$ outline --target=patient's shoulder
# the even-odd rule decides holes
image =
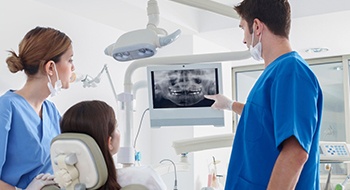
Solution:
[[[152,190],[164,190],[166,189],[166,185],[164,183],[162,179],[159,175],[152,167],[148,166],[132,166],[134,167],[129,167],[117,169],[117,180],[119,184],[123,187],[127,185],[134,184],[141,184]]]

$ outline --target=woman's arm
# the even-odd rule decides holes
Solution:
[[[1,180],[0,181],[0,189],[9,190],[15,190],[16,188],[14,186],[10,185],[7,183]]]

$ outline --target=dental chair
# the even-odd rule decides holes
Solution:
[[[94,139],[88,135],[77,133],[63,133],[52,139],[50,152],[52,165],[55,177],[55,181],[58,183],[59,187],[51,185],[43,188],[42,190],[54,190],[58,189],[73,190],[94,190],[99,188],[106,183],[108,176],[107,167],[103,155]],[[149,190],[142,185],[134,184],[122,188],[122,190]]]

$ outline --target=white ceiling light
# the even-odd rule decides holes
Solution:
[[[327,52],[330,50],[328,48],[322,47],[318,47],[314,48],[310,48],[305,50],[305,52],[310,53],[318,53]]]
[[[149,0],[147,10],[149,21],[146,29],[142,29],[129,32],[124,34],[114,43],[108,46],[105,50],[105,54],[111,56],[118,61],[132,61],[130,60],[145,58],[153,56],[156,52],[158,48],[165,46],[171,43],[176,40],[179,36],[181,32],[179,29],[169,35],[166,30],[157,27],[159,22],[159,12],[158,5],[156,0]]]

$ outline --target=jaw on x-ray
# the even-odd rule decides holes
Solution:
[[[210,95],[217,94],[217,86],[216,69],[192,69],[190,70],[184,70],[162,71],[156,71],[153,73],[154,81],[154,107],[157,108],[184,107],[210,107],[214,101],[204,98],[204,95]]]

